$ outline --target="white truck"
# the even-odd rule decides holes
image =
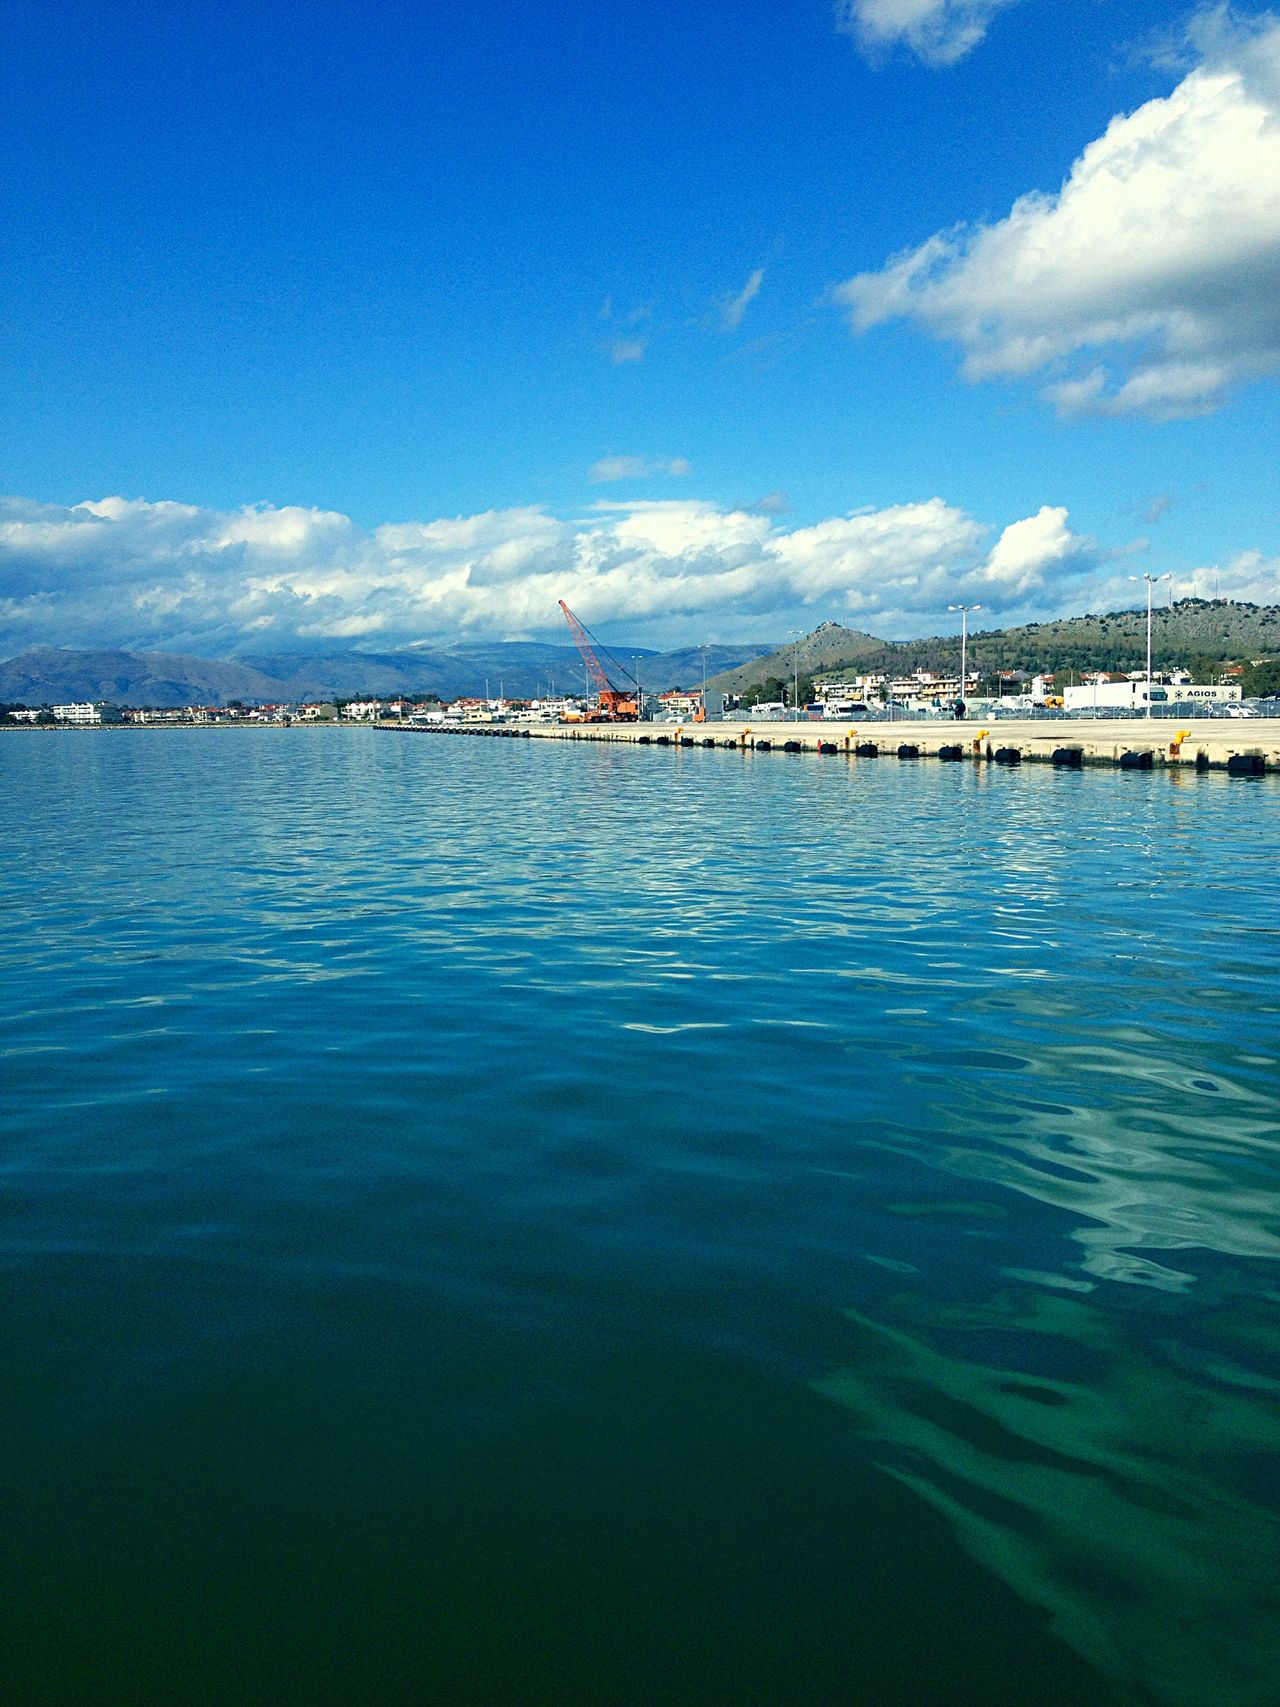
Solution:
[[[1149,705],[1174,705],[1180,703],[1219,703],[1241,700],[1240,684],[1222,685],[1166,684],[1142,679],[1093,683],[1067,687],[1064,696],[1065,710],[1069,713],[1091,710],[1144,709]]]

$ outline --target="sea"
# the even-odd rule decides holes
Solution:
[[[1280,787],[1275,780],[410,735],[380,729],[208,729],[7,734],[0,738],[0,1256],[5,1530],[0,1569],[0,1669],[6,1703],[693,1707],[1271,1707],[1280,1697],[1280,1205]]]

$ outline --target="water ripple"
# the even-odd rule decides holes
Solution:
[[[83,1581],[58,1651],[103,1653],[144,1607],[174,1656],[245,1617],[226,1584],[260,1606],[313,1556],[351,1559],[353,1580],[406,1582],[430,1606],[458,1580],[462,1621],[495,1604],[513,1629],[530,1593],[588,1594],[564,1559],[615,1573],[599,1626],[638,1677],[674,1614],[668,1600],[642,1638],[617,1620],[684,1567],[636,1512],[702,1524],[712,1560],[757,1492],[760,1526],[734,1557],[787,1558],[797,1652],[827,1654],[805,1700],[909,1701],[920,1627],[949,1629],[939,1654],[956,1699],[987,1700],[995,1676],[1018,1707],[1085,1700],[1266,1707],[1280,1663],[1275,1637],[1277,1376],[1280,933],[1273,921],[1280,789],[1159,776],[1137,791],[1112,774],[754,760],[739,754],[399,738],[336,730],[0,740],[0,811],[12,856],[0,869],[3,1239],[15,1420],[45,1506],[33,1521],[42,1582]],[[107,1522],[103,1504],[160,1458],[169,1464],[170,1540],[141,1542],[148,1502]],[[732,1669],[789,1591],[775,1571],[762,1577],[717,1662]],[[190,1535],[193,1624],[137,1573]],[[389,1485],[363,1507],[337,1492],[317,1548],[314,1489],[360,1485],[378,1463]],[[821,1483],[800,1529],[780,1521],[782,1468]],[[244,1483],[236,1569],[218,1571],[217,1513]],[[536,1638],[568,1665],[583,1636],[559,1609]],[[535,1547],[534,1509],[553,1527],[582,1499],[574,1545]],[[846,1618],[885,1582],[926,1580],[857,1625]],[[277,1413],[291,1418],[285,1477],[256,1431]],[[329,1629],[294,1612],[291,1652],[323,1652]],[[577,1443],[544,1506],[537,1477],[565,1440]],[[414,1535],[387,1565],[388,1511],[410,1513]],[[81,1465],[93,1491],[58,1499],[66,1464]],[[420,1537],[438,1535],[451,1569],[433,1577]],[[101,1624],[124,1558],[128,1605]],[[670,1370],[697,1401],[668,1400]]]

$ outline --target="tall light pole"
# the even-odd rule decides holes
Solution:
[[[707,714],[706,707],[707,653],[710,642],[703,642],[700,646],[702,657],[702,701],[704,722]]]
[[[792,629],[789,633],[793,639],[793,718],[798,714],[798,641],[802,631]]]
[[[640,676],[641,660],[639,655],[632,655],[633,671],[637,692],[637,720],[643,720],[643,694]]]
[[[967,691],[967,616],[972,611],[977,611],[983,608],[980,603],[969,605],[963,604],[949,605],[948,610],[952,612],[959,611],[962,615],[962,638],[960,672],[959,700],[965,703]]]
[[[1152,662],[1152,602],[1154,585],[1160,580],[1171,581],[1171,573],[1156,577],[1145,571],[1141,576],[1129,576],[1131,582],[1145,581],[1147,589],[1146,637],[1146,714],[1149,719],[1151,715]]]

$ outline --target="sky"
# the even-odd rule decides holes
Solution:
[[[149,647],[216,655],[564,636],[561,597],[606,641],[654,646],[781,638],[831,619],[889,637],[952,632],[968,602],[974,629],[1144,602],[1143,574],[1162,577],[1154,594],[1280,601],[1280,15],[1264,9],[1176,9],[1148,0],[758,0],[572,4],[226,0],[217,7],[10,0],[0,67],[0,551],[0,657],[37,645]]]

